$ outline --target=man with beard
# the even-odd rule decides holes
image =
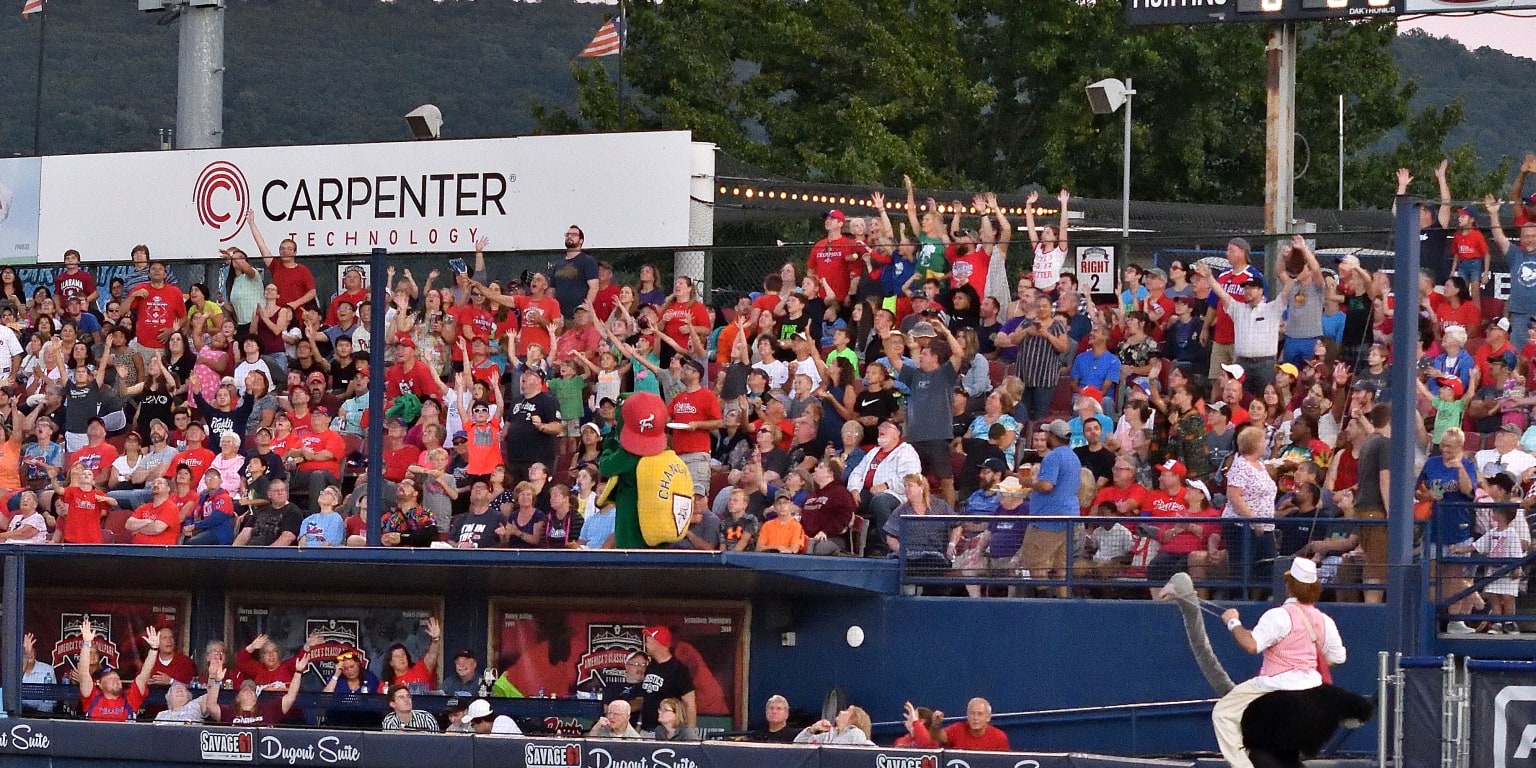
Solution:
[[[491,499],[489,487],[486,481],[476,479],[471,488],[468,512],[452,518],[449,541],[458,548],[471,549],[505,547],[510,539],[512,529],[504,516],[490,506]]]
[[[589,254],[583,251],[584,233],[581,228],[573,224],[567,230],[565,237],[565,250],[564,259],[549,266],[552,287],[564,318],[571,319],[579,306],[595,302],[599,288],[598,262]]]

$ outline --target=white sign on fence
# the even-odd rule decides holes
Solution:
[[[1090,295],[1112,295],[1116,293],[1114,246],[1077,246],[1076,251],[1077,264],[1076,269],[1080,290]]]
[[[378,246],[402,253],[469,252],[477,237],[489,237],[494,250],[564,249],[564,230],[573,223],[583,227],[590,248],[662,248],[688,245],[690,184],[693,172],[714,173],[693,167],[693,144],[687,131],[129,153],[47,157],[42,162],[39,262],[61,261],[65,249],[79,249],[86,259],[127,259],[133,244],[148,243],[155,258],[211,258],[231,243],[255,253],[246,213],[250,211],[274,251],[282,238],[294,238],[301,255],[363,254]]]

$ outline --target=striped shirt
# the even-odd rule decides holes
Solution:
[[[1043,335],[1026,337],[1021,340],[1017,348],[1017,365],[1018,375],[1025,387],[1055,387],[1060,379],[1062,368],[1062,356],[1051,344],[1049,338]],[[1058,317],[1054,317],[1048,330],[1051,334],[1059,336],[1068,334],[1068,325]],[[1028,318],[1020,324],[1020,328],[1038,327],[1038,322]]]
[[[408,722],[402,723],[397,713],[392,711],[385,716],[382,723],[382,730],[397,730],[438,732],[442,730],[435,716],[425,711],[412,709]]]

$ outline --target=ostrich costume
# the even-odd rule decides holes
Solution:
[[[1241,728],[1244,743],[1255,768],[1302,768],[1302,758],[1314,757],[1333,736],[1339,727],[1356,728],[1371,717],[1374,707],[1368,699],[1336,686],[1324,684],[1316,688],[1296,691],[1276,691],[1265,694],[1252,702],[1243,713]],[[1158,598],[1174,600],[1181,614],[1188,643],[1202,673],[1217,696],[1225,696],[1235,685],[1212,650],[1202,613],[1203,603],[1196,595],[1192,581],[1186,573],[1177,573],[1162,590]]]

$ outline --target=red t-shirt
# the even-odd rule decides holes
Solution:
[[[951,244],[946,250],[946,258],[950,261],[952,287],[957,289],[964,285],[970,285],[979,297],[985,295],[985,284],[992,256],[982,248],[975,248],[969,253],[963,256],[959,255],[957,246]]]
[[[292,266],[285,266],[280,258],[272,260],[268,266],[270,275],[268,280],[277,287],[279,304],[289,305],[317,287],[312,274],[307,266],[296,261]]]
[[[717,395],[712,391],[701,387],[696,392],[683,391],[678,394],[671,403],[669,420],[673,422],[690,423],[723,419],[722,409]],[[672,430],[672,449],[679,454],[710,452],[710,430]]]
[[[1492,378],[1488,362],[1489,358],[1507,353],[1516,353],[1515,348],[1507,342],[1499,349],[1494,349],[1491,344],[1484,342],[1471,352],[1480,374],[1479,381],[1485,385],[1491,382]],[[1517,359],[1520,357],[1517,352]]]
[[[91,696],[81,698],[82,711],[90,721],[126,722],[132,719],[143,703],[146,693],[132,682],[126,680],[123,695],[110,699],[104,696],[99,687],[93,687]]]
[[[339,321],[337,315],[337,308],[343,302],[347,302],[353,305],[355,311],[361,303],[368,298],[368,292],[362,288],[357,291],[339,293],[329,304],[324,322],[328,325],[337,325]]]
[[[472,339],[477,338],[491,340],[496,331],[496,322],[492,313],[483,308],[470,305],[455,307],[452,312],[462,336]]]
[[[1481,313],[1478,304],[1468,299],[1462,301],[1460,305],[1454,307],[1448,302],[1442,305],[1440,309],[1436,311],[1436,317],[1443,328],[1453,325],[1461,325],[1467,330],[1469,335],[1475,338],[1481,335]]]
[[[752,307],[762,312],[773,313],[782,301],[782,297],[776,293],[765,293],[752,301]]]
[[[398,483],[404,479],[409,466],[418,462],[422,452],[419,447],[403,442],[401,448],[394,450],[384,449],[383,477],[388,481]]]
[[[593,302],[593,308],[596,313],[595,322],[606,322],[616,308],[620,289],[618,285],[611,284],[599,289]]]
[[[391,366],[386,373],[386,398],[392,400],[402,394],[409,393],[422,397],[428,395],[441,396],[441,389],[436,378],[426,364],[417,361],[410,371],[406,371],[401,363]]]
[[[501,447],[501,419],[494,417],[484,426],[469,422],[463,425],[468,436],[466,473],[472,475],[489,475],[494,468],[502,463]]]
[[[99,544],[103,542],[102,531],[102,516],[106,505],[98,498],[103,495],[94,489],[82,490],[73,486],[64,489],[61,497],[67,506],[68,511],[60,525],[62,529],[62,540],[67,543],[80,544]]]
[[[535,298],[531,296],[519,296],[516,300],[516,307],[521,314],[521,328],[515,350],[518,356],[526,356],[529,344],[539,343],[547,356],[551,346],[551,337],[547,327],[533,322],[540,317],[550,324],[562,317],[558,301],[552,297]]]
[[[74,295],[87,296],[97,290],[94,278],[88,270],[78,269],[72,272],[64,271],[59,273],[54,280],[54,292],[57,305],[62,310],[65,300]]]
[[[832,287],[832,297],[846,304],[853,277],[861,275],[863,271],[862,255],[868,250],[864,244],[854,239],[841,236],[835,239],[822,239],[811,247],[808,259],[808,270],[819,279],[823,279]]]
[[[996,727],[988,726],[980,736],[973,736],[966,722],[957,722],[944,729],[949,749],[979,751],[1009,751],[1010,747],[1006,734]]]
[[[172,459],[170,473],[173,478],[177,467],[184,463],[192,470],[192,483],[194,488],[200,487],[204,473],[216,456],[212,450],[205,448],[189,448],[179,453]]]
[[[94,476],[113,463],[119,455],[117,449],[106,441],[97,446],[86,446],[69,455],[66,464],[66,470],[78,464],[87,467]]]
[[[399,674],[394,678],[393,683],[406,685],[415,684],[421,684],[429,686],[435,686],[437,681],[422,660],[417,660],[404,672]]]
[[[1150,495],[1148,507],[1142,511],[1152,517],[1181,517],[1188,516],[1188,507],[1185,492],[1181,490],[1172,496],[1161,490],[1155,490]],[[1204,542],[1202,537],[1194,535],[1186,529],[1181,529],[1177,535],[1169,537],[1168,533],[1176,526],[1170,525],[1158,526],[1160,551],[1169,554],[1186,554],[1204,548]]]
[[[186,316],[186,305],[178,287],[168,284],[157,288],[149,283],[134,289],[136,293],[140,288],[147,291],[147,295],[135,300],[131,307],[137,314],[135,329],[136,338],[142,346],[153,349],[163,349],[164,343],[157,334],[173,328]]]
[[[706,332],[710,329],[711,325],[708,311],[703,303],[695,301],[690,306],[675,302],[666,306],[661,315],[662,332],[685,348],[689,347],[689,341],[683,331],[684,326],[691,323],[695,329]]]
[[[1452,245],[1457,261],[1476,260],[1482,260],[1488,253],[1488,246],[1485,238],[1479,230],[1474,229],[1463,231],[1459,230],[1452,236]]]
[[[158,506],[147,503],[136,508],[131,516],[135,519],[146,520],[159,520],[165,523],[166,529],[158,534],[133,533],[132,543],[142,545],[161,545],[172,546],[177,544],[181,526],[179,508],[169,497],[167,500]]]
[[[1090,508],[1090,513],[1105,502],[1116,503],[1123,501],[1130,501],[1135,503],[1137,512],[1146,512],[1150,502],[1148,490],[1142,486],[1134,484],[1126,488],[1120,488],[1114,485],[1110,485],[1102,489],[1095,495]]]
[[[492,362],[488,358],[477,363],[471,362],[469,367],[471,375],[473,381],[483,381],[489,386],[495,386],[501,371],[500,366]]]
[[[345,445],[340,435],[333,430],[328,429],[323,432],[310,432],[302,436],[297,447],[313,451],[328,451],[332,453],[333,459],[303,461],[297,466],[298,471],[326,471],[339,478],[341,474],[341,462],[345,454]]]

